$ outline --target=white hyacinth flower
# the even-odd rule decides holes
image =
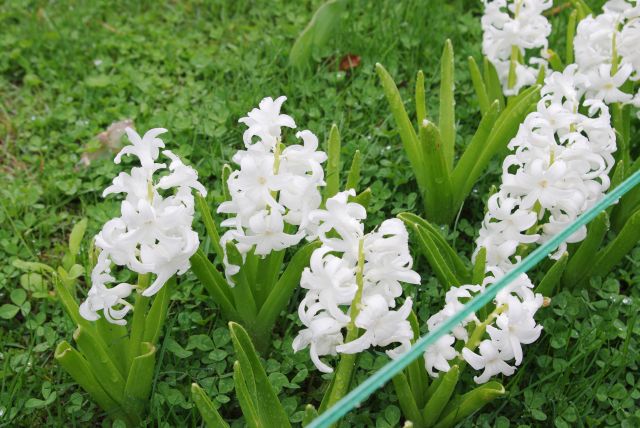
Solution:
[[[308,291],[298,310],[300,320],[307,327],[300,331],[293,344],[294,352],[309,347],[312,360],[320,371],[330,372],[334,369],[318,358],[324,355],[349,354],[359,353],[371,347],[385,347],[398,344],[385,352],[394,359],[409,349],[413,333],[408,320],[413,301],[409,298],[396,310],[396,299],[402,295],[401,282],[419,284],[420,276],[412,270],[412,261],[408,245],[408,233],[402,222],[396,219],[387,220],[377,229],[365,235],[363,221],[366,217],[366,211],[363,206],[348,200],[356,194],[353,190],[337,193],[326,201],[326,209],[312,211],[308,217],[322,244],[311,256],[310,266],[303,271],[300,285]],[[363,331],[361,335],[345,343],[344,331],[349,326],[350,332],[357,328]]]
[[[224,263],[228,284],[233,285],[232,277],[240,271],[240,266],[230,264],[226,252],[226,244],[232,243],[244,258],[252,249],[254,254],[263,257],[275,251],[280,251],[295,245],[311,233],[309,229],[309,214],[320,206],[322,199],[319,188],[325,185],[322,164],[327,158],[326,154],[318,149],[318,139],[309,129],[296,133],[296,137],[302,140],[302,144],[284,146],[282,128],[297,128],[292,117],[279,113],[286,98],[282,96],[274,100],[269,97],[262,100],[260,104],[239,121],[248,127],[243,136],[246,150],[239,150],[233,157],[234,162],[239,165],[239,169],[232,172],[227,182],[231,199],[218,206],[218,212],[231,215],[220,225],[231,228],[222,235],[220,244],[225,252]]]
[[[107,222],[95,238],[95,244],[100,253],[91,276],[92,282],[87,298],[80,306],[80,315],[93,322],[99,318],[98,311],[102,311],[107,321],[117,324],[126,324],[124,317],[133,306],[125,300],[136,287],[125,283],[109,288],[107,284],[116,281],[111,272],[111,264],[124,267],[141,275],[147,274],[155,275],[153,282],[145,290],[138,290],[142,295],[148,297],[156,294],[173,275],[186,273],[190,266],[189,260],[199,246],[198,234],[192,230],[194,210],[193,188],[205,197],[206,190],[198,180],[197,171],[183,163],[179,157],[166,149],[162,153],[171,161],[169,167],[157,161],[164,143],[158,136],[167,131],[161,128],[151,129],[142,138],[131,127],[125,130],[131,143],[120,151],[115,158],[115,163],[120,163],[124,155],[132,155],[140,162],[140,166],[132,168],[130,173],[121,172],[104,191],[103,196],[121,192],[126,195],[121,204],[120,216]],[[166,171],[165,176],[155,177]]]

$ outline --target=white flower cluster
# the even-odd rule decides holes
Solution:
[[[394,343],[400,343],[397,347],[386,352],[392,359],[409,349],[413,333],[407,318],[411,312],[412,300],[408,297],[402,306],[394,311],[396,300],[402,293],[401,282],[419,284],[420,276],[412,270],[412,258],[409,252],[407,230],[399,219],[390,219],[383,222],[377,230],[365,234],[362,220],[367,216],[364,207],[347,199],[356,193],[351,189],[326,200],[326,210],[316,210],[310,213],[309,220],[316,224],[318,237],[323,244],[312,255],[309,267],[304,270],[301,279],[301,286],[309,291],[299,306],[299,317],[306,328],[300,331],[292,344],[296,352],[309,346],[311,358],[318,369],[323,372],[332,372],[332,368],[319,359],[322,355],[351,354],[360,352],[372,346],[384,347]],[[344,343],[345,338],[343,332],[351,322],[351,312],[355,305],[358,309],[354,325],[363,331],[357,339]],[[359,259],[364,262],[359,273]],[[361,274],[362,288],[357,285]]]
[[[541,66],[546,66],[548,42],[547,38],[551,31],[551,25],[542,13],[553,5],[552,0],[485,0],[485,10],[481,21],[483,32],[483,53],[495,67],[499,78],[503,86],[503,90],[506,95],[516,95],[522,87],[534,84]],[[508,81],[512,49],[517,49],[520,60],[515,63],[515,74],[516,80],[514,86],[509,88]]]
[[[483,284],[454,287],[447,292],[445,308],[427,321],[430,330],[460,310],[464,303],[508,272],[520,259],[519,251],[524,246],[544,242],[565,228],[603,196],[610,184],[608,175],[614,164],[615,136],[608,108],[601,97],[595,98],[587,76],[579,72],[577,64],[571,64],[562,73],[554,72],[546,78],[536,110],[528,115],[509,145],[512,152],[503,163],[502,183],[497,193],[491,196],[488,202],[488,209],[477,240],[478,251],[482,248],[486,250],[487,276]],[[516,368],[508,363],[513,359],[516,367],[522,362],[522,345],[531,343],[539,337],[542,327],[536,324],[534,316],[543,303],[542,295],[532,292],[533,284],[525,274],[498,294],[494,302],[496,309],[483,324],[489,337],[479,344],[479,355],[470,350],[478,343],[470,343],[466,327],[471,322],[482,324],[474,315],[470,317],[450,335],[444,336],[425,352],[426,367],[431,376],[437,375],[433,370],[446,371],[450,368],[449,361],[462,356],[474,369],[485,371],[474,380],[480,384],[497,374],[512,375]],[[587,236],[584,226],[571,236],[566,242],[579,242]],[[454,347],[457,338],[467,344],[459,354]],[[552,258],[559,258],[566,250],[566,244],[562,244]]]
[[[253,250],[256,255],[264,256],[273,251],[283,250],[300,242],[309,232],[308,214],[319,207],[322,199],[319,187],[325,185],[322,164],[327,158],[326,154],[318,149],[318,138],[309,130],[300,131],[296,135],[304,144],[282,147],[282,127],[295,128],[296,124],[290,116],[279,113],[286,96],[282,96],[274,100],[269,97],[262,100],[258,106],[238,121],[249,127],[242,136],[247,150],[239,150],[232,160],[241,167],[231,174],[227,183],[231,199],[219,205],[218,212],[234,215],[222,222],[222,226],[231,228],[221,236],[221,244],[225,252],[227,242],[233,242],[243,256]],[[241,267],[229,263],[225,253],[225,272],[229,282]]]
[[[122,283],[110,288],[106,285],[117,280],[111,273],[112,264],[125,267],[139,274],[155,274],[155,279],[149,287],[140,291],[143,296],[151,296],[158,292],[174,274],[183,274],[190,266],[189,260],[199,246],[198,234],[192,230],[194,207],[192,188],[204,196],[207,192],[197,180],[197,172],[192,168],[183,164],[179,157],[166,149],[161,153],[172,161],[168,166],[156,162],[165,143],[157,136],[167,131],[161,128],[151,129],[141,138],[132,128],[127,128],[126,132],[132,144],[124,147],[115,158],[115,163],[119,164],[123,155],[132,155],[138,158],[141,166],[132,168],[130,173],[121,172],[103,192],[103,196],[115,193],[125,193],[126,197],[121,204],[121,216],[107,221],[95,238],[95,245],[100,251],[96,265],[91,274],[91,286],[86,299],[80,306],[80,315],[91,322],[99,319],[98,311],[102,310],[104,316],[109,322],[122,325],[127,323],[123,318],[133,306],[126,299],[134,289],[134,285]],[[158,179],[153,176],[163,170],[169,172]]]
[[[634,96],[619,89],[629,79],[635,81],[640,80],[640,51],[638,47],[640,40],[640,7],[635,0],[630,2],[623,0],[611,0],[604,5],[602,14],[595,16],[589,16],[580,21],[574,41],[575,60],[580,72],[585,75],[587,82],[587,90],[586,97],[602,100],[607,104],[615,102],[628,103],[633,103],[636,107],[640,107],[640,93]],[[617,61],[617,70],[612,70],[614,61]]]

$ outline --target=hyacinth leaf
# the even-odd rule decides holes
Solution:
[[[55,349],[54,357],[67,373],[72,377],[75,382],[83,388],[102,409],[114,419],[119,418],[127,421],[132,427],[136,421],[132,421],[122,410],[118,402],[117,403],[101,385],[95,377],[89,364],[83,356],[66,341],[61,341]]]
[[[258,313],[256,325],[263,337],[269,338],[272,329],[279,315],[286,307],[293,293],[299,284],[302,272],[306,266],[308,266],[311,255],[315,249],[319,247],[320,241],[314,241],[300,248],[291,259],[286,268],[274,286],[271,292]]]
[[[201,216],[211,243],[218,258],[219,262],[222,262],[224,255],[223,250],[220,244],[220,236],[208,205],[205,198],[198,193],[196,193],[195,197],[197,209]]]
[[[343,11],[345,2],[342,0],[329,0],[317,9],[307,26],[296,40],[289,54],[289,65],[294,67],[301,68],[308,66],[311,60],[314,49],[324,46],[334,33],[341,20],[340,16]]]
[[[592,11],[590,7],[586,4],[584,0],[570,0],[570,1],[578,11],[580,11],[585,17],[590,14],[592,14]]]
[[[82,327],[78,327],[72,336],[78,347],[79,351],[83,354],[96,378],[112,398],[117,401],[121,401],[124,393],[125,384],[125,380],[114,362],[102,343],[91,333],[86,330]]]
[[[191,396],[207,428],[229,428],[229,426],[221,416],[207,395],[198,384],[192,382],[191,391]]]
[[[128,353],[129,357],[129,364],[133,364],[134,359],[140,355],[144,334],[146,324],[145,321],[147,315],[147,311],[150,303],[150,297],[143,296],[139,291],[136,296],[135,305],[133,311],[133,315],[131,325],[131,330],[129,340],[129,349]],[[149,286],[150,280],[150,274],[138,274],[138,284],[139,290],[144,290]]]
[[[323,204],[329,198],[335,196],[339,191],[340,186],[341,154],[341,143],[340,134],[337,126],[333,124],[330,131],[328,142],[328,157],[325,178],[326,184],[323,196]]]
[[[482,284],[486,274],[486,257],[487,251],[485,247],[481,247],[478,251],[475,257],[475,261],[473,267],[471,282],[473,284]]]
[[[485,81],[485,85],[488,93],[490,102],[496,100],[499,102],[500,110],[504,108],[505,103],[501,85],[496,69],[486,57],[483,57],[483,76]]]
[[[612,270],[611,269],[631,251],[640,239],[640,209],[632,215],[618,234],[604,249],[600,251],[598,256],[593,264],[590,264],[591,268],[589,276],[597,275],[602,277]]]
[[[56,293],[67,314],[75,324],[82,327],[88,331],[95,331],[95,325],[89,322],[81,316],[80,316],[78,304],[65,285],[60,281],[56,275],[52,275],[53,282]]]
[[[549,56],[548,59],[549,63],[554,71],[559,71],[561,72],[565,67],[562,61],[556,52],[551,49],[547,50]]]
[[[69,253],[73,256],[77,255],[80,249],[81,243],[87,228],[88,220],[85,218],[76,223],[72,229],[69,238]]]
[[[231,200],[230,192],[229,191],[228,186],[228,182],[229,178],[233,171],[230,165],[226,164],[224,164],[222,170],[221,178],[223,194],[224,201],[228,201]]]
[[[256,404],[256,398],[250,393],[239,361],[235,361],[233,368],[234,372],[233,374],[234,386],[239,403],[247,426],[254,428],[260,428],[267,425],[262,425]]]
[[[441,59],[440,93],[439,106],[439,123],[438,123],[442,141],[442,149],[448,168],[452,170],[455,148],[455,138],[456,134],[455,123],[455,106],[454,89],[455,85],[454,78],[454,58],[453,47],[451,42],[448,38],[445,43]]]
[[[108,349],[113,361],[122,375],[125,379],[129,368],[128,363],[128,341],[129,333],[126,327],[108,322],[103,316],[95,322],[97,329],[97,336],[104,344],[106,349]]]
[[[453,393],[457,384],[459,377],[459,368],[457,365],[453,365],[448,372],[439,375],[443,377],[433,395],[429,399],[422,413],[425,427],[431,427],[438,421]]]
[[[577,249],[570,258],[564,271],[562,281],[564,285],[570,288],[574,288],[583,281],[589,270],[594,257],[600,247],[609,228],[609,219],[606,212],[602,212],[588,225],[586,238],[580,244]]]
[[[426,99],[425,90],[425,83],[424,74],[422,70],[417,72],[415,93],[416,112],[416,116],[418,124],[422,123],[427,117]]]
[[[360,180],[361,168],[362,161],[361,157],[361,153],[358,149],[354,154],[348,174],[345,189],[347,190],[352,189],[357,190],[358,185]]]
[[[436,276],[446,291],[453,286],[460,286],[463,282],[456,277],[448,263],[445,261],[433,239],[431,233],[426,229],[419,225],[418,225],[413,229],[417,232],[419,245],[425,257],[434,271]]]
[[[128,414],[143,414],[144,409],[148,401],[151,390],[155,364],[155,358],[156,348],[151,343],[143,342],[140,347],[142,353],[134,359],[128,375],[124,392],[124,397],[123,404],[126,408]]]
[[[427,388],[429,379],[426,370],[423,357],[419,357],[408,366],[406,370],[406,376],[409,383],[416,403],[419,408],[423,407],[426,401],[426,397],[425,393]],[[413,333],[412,343],[414,343],[420,336],[419,322],[413,309],[408,317]]]
[[[482,140],[484,147],[475,158],[470,158],[463,163],[462,158],[458,164],[452,175],[452,184],[457,194],[457,203],[461,203],[471,190],[476,181],[492,158],[501,150],[505,149],[509,141],[515,136],[520,124],[526,116],[535,106],[540,97],[538,85],[527,88],[511,100],[508,106],[500,112],[486,140]],[[463,158],[467,155],[467,151],[464,152]],[[462,168],[471,167],[467,170]]]
[[[423,167],[422,157],[417,134],[408,116],[398,89],[393,79],[387,71],[381,64],[377,63],[376,70],[382,84],[383,89],[391,109],[403,146],[415,175],[419,186],[422,192],[426,188],[426,184]]]
[[[402,412],[406,418],[418,426],[423,426],[422,416],[407,380],[407,379],[402,372],[392,378],[392,380],[395,390]]]
[[[552,296],[554,291],[561,280],[566,267],[569,255],[566,251],[551,267],[546,273],[541,281],[536,288],[535,291],[547,297]]]
[[[536,81],[535,83],[542,86],[544,83],[544,82],[546,75],[546,68],[544,64],[541,64],[538,73],[536,77]]]
[[[240,303],[236,306],[236,310],[245,322],[253,322],[258,312],[251,285],[247,279],[242,256],[237,248],[232,242],[227,242],[226,249],[230,265],[240,266],[240,271],[232,278],[235,282],[235,286],[231,289],[234,297],[234,302]]]
[[[492,104],[489,98],[484,80],[483,79],[481,72],[475,60],[472,56],[468,56],[468,61],[471,78],[478,101],[480,109],[482,115],[485,116]]]
[[[425,211],[429,217],[438,223],[448,223],[452,216],[450,203],[452,195],[447,156],[444,149],[445,145],[442,141],[439,129],[432,122],[424,120],[420,125],[419,130],[419,136],[423,152],[423,158],[425,166],[425,174],[427,181],[427,187],[424,193]]]
[[[451,175],[451,182],[452,188],[455,193],[455,207],[460,205],[468,193],[469,185],[467,183],[469,174],[478,160],[481,158],[482,154],[487,148],[486,144],[498,117],[500,108],[498,101],[493,101],[485,114],[484,114],[472,139],[457,163]],[[472,184],[476,182],[474,177],[473,181],[469,180]]]
[[[359,204],[363,206],[365,209],[368,208],[372,198],[372,192],[370,188],[367,188],[362,192],[355,196],[350,202],[354,202]]]
[[[290,425],[287,415],[272,388],[270,383],[257,355],[254,347],[246,331],[238,323],[230,322],[229,326],[234,349],[238,358],[237,366],[237,370],[234,365],[234,375],[237,371],[241,375],[240,379],[247,386],[246,391],[249,397],[253,398],[254,406],[257,412],[261,426],[268,427],[289,427]]]
[[[218,271],[208,259],[202,250],[198,249],[194,255],[190,258],[191,269],[195,274],[220,307],[226,318],[230,320],[239,320],[240,318],[233,304],[233,298],[231,294],[230,288],[226,281]]]
[[[573,43],[575,35],[577,22],[577,16],[578,12],[575,8],[570,14],[568,19],[566,35],[565,54],[565,59],[567,64],[572,64],[574,61],[574,48]]]
[[[412,213],[400,213],[397,217],[401,219],[405,224],[415,230],[418,225],[430,232],[431,236],[435,243],[441,255],[448,264],[457,277],[461,279],[461,281],[466,282],[470,279],[470,273],[465,262],[460,258],[455,250],[450,246],[442,235],[439,229],[426,220]]]
[[[457,397],[450,401],[442,414],[440,421],[434,426],[437,428],[446,428],[454,426],[457,423],[475,412],[491,401],[500,396],[504,395],[505,391],[504,387],[499,382],[491,381],[465,394]]]
[[[312,405],[311,404],[307,404],[305,408],[304,414],[302,422],[302,426],[304,427],[309,424],[318,416],[318,412],[316,408]]]
[[[143,342],[147,342],[153,345],[157,343],[163,328],[167,313],[171,294],[174,288],[176,281],[175,276],[168,281],[154,297],[153,302],[146,318],[143,338]]]

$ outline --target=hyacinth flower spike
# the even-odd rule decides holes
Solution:
[[[225,166],[225,201],[218,206],[217,212],[226,217],[219,225],[226,230],[220,234],[208,203],[203,197],[197,197],[197,203],[213,247],[214,259],[210,260],[205,247],[198,250],[191,261],[195,273],[220,307],[225,318],[243,324],[261,353],[269,347],[271,332],[278,318],[298,285],[313,252],[321,244],[314,238],[319,232],[311,217],[329,196],[334,196],[340,185],[340,140],[336,127],[331,130],[327,153],[319,149],[319,138],[309,130],[301,130],[288,137],[297,127],[296,121],[290,116],[281,112],[286,97],[282,96],[275,99],[267,97],[238,122],[247,127],[242,137],[244,148],[232,156],[237,169]],[[360,164],[357,152],[347,180],[353,186],[357,186]],[[287,145],[286,140],[294,140],[293,144]],[[322,164],[328,165],[326,175]]]
[[[198,236],[192,229],[195,201],[192,192],[193,188],[203,196],[207,193],[198,181],[197,172],[169,150],[163,150],[164,142],[158,137],[167,130],[159,128],[150,130],[142,137],[129,127],[126,131],[131,143],[123,148],[114,160],[119,165],[127,155],[140,162],[128,172],[121,172],[104,192],[104,196],[121,193],[126,195],[121,204],[119,217],[109,220],[95,238],[95,259],[90,278],[91,287],[85,299],[79,306],[66,284],[56,281],[56,290],[68,314],[78,326],[74,336],[77,349],[64,341],[57,346],[55,357],[62,366],[113,419],[121,419],[129,426],[137,426],[143,418],[150,392],[155,363],[156,344],[162,331],[175,276],[184,274],[190,267],[189,260],[200,244]],[[138,274],[137,285],[118,281],[123,269]],[[170,164],[158,163],[160,153],[170,160]],[[133,311],[130,329],[127,317]],[[135,293],[135,303],[128,300]]]

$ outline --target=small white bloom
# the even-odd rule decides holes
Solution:
[[[493,376],[500,374],[507,376],[511,376],[515,372],[515,368],[509,365],[504,361],[503,356],[495,345],[490,340],[485,340],[480,343],[479,348],[480,356],[467,348],[463,348],[462,353],[463,358],[476,370],[484,370],[482,374],[474,377],[474,381],[479,384],[485,383]]]

